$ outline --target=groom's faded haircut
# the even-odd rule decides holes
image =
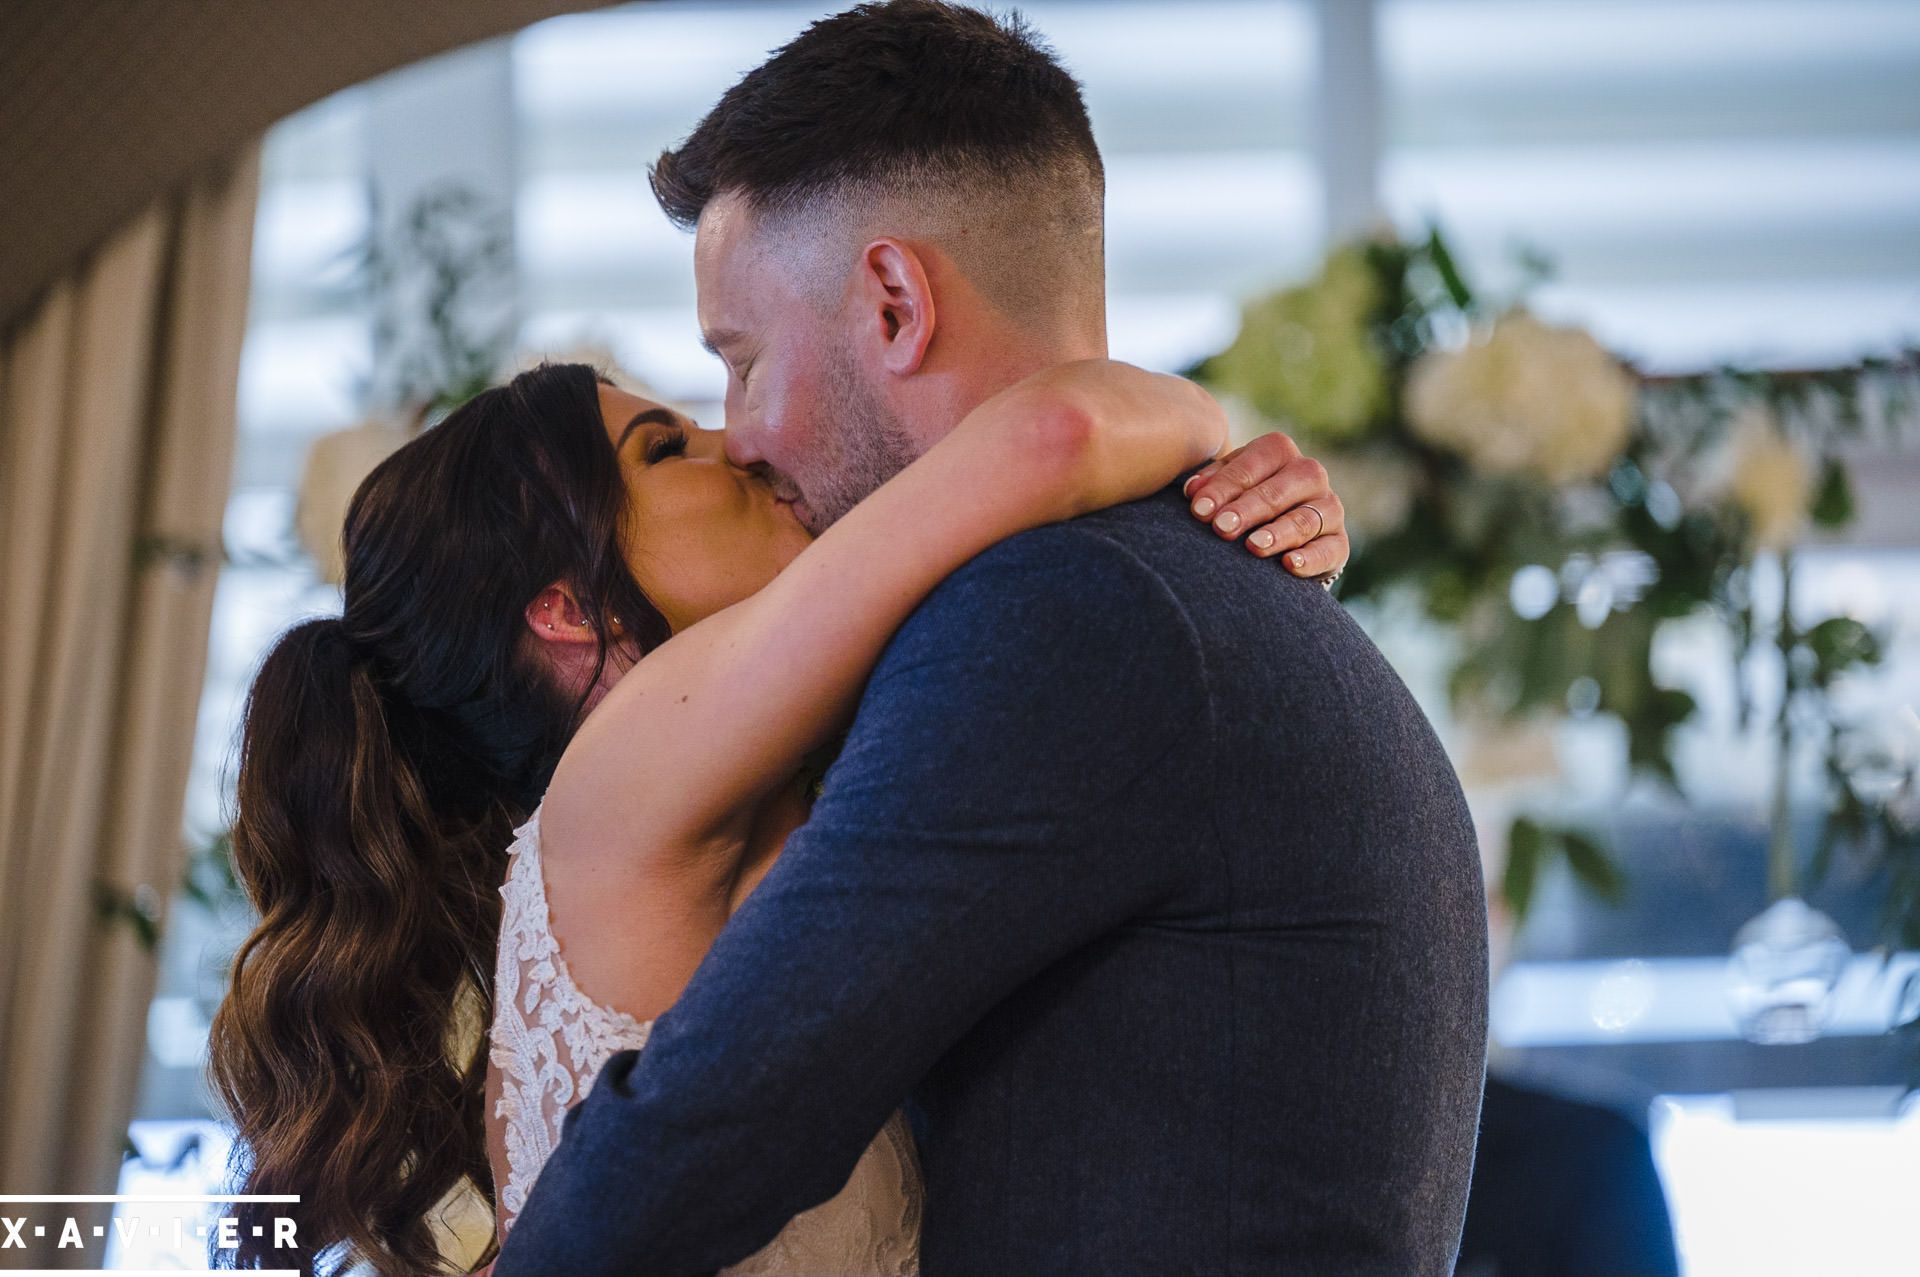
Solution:
[[[813,224],[824,215],[859,233],[916,233],[935,238],[993,303],[1019,318],[1067,307],[1104,308],[1103,169],[1078,83],[1024,21],[938,0],[884,0],[819,20],[732,87],[680,147],[663,152],[649,173],[656,198],[675,225],[691,230],[714,197],[736,193],[767,223]]]

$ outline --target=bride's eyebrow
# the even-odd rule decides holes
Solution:
[[[676,414],[664,407],[654,407],[635,414],[624,427],[616,445],[616,452],[620,451],[625,445],[632,432],[641,425],[654,424],[677,428],[680,423]]]

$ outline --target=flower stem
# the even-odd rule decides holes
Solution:
[[[1777,642],[1782,661],[1781,698],[1775,725],[1775,764],[1771,799],[1768,874],[1770,897],[1776,901],[1795,895],[1794,859],[1790,822],[1789,788],[1792,747],[1791,707],[1794,695],[1793,653],[1797,642],[1792,613],[1792,586],[1794,563],[1791,551],[1782,551],[1779,556],[1781,579],[1780,611]]]

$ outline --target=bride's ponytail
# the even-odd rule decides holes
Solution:
[[[260,920],[236,956],[229,995],[215,1020],[212,1071],[217,1088],[242,1123],[249,1193],[300,1193],[296,1217],[302,1237],[343,1243],[384,1271],[435,1272],[438,1252],[425,1216],[463,1180],[487,1183],[481,1113],[468,1100],[485,1071],[483,1039],[449,1042],[455,1010],[487,999],[510,814],[497,810],[466,829],[444,825],[417,771],[396,745],[383,693],[337,617],[307,621],[286,634],[263,662],[249,698],[232,839]],[[260,1223],[271,1240],[277,1206],[242,1203],[233,1208],[244,1238]],[[321,1258],[307,1250],[303,1268]]]
[[[446,1272],[430,1217],[437,1205],[468,1182],[492,1199],[485,1138],[485,1042],[506,855],[513,829],[531,814],[600,674],[563,689],[528,631],[524,608],[551,581],[570,581],[589,616],[619,615],[641,653],[666,637],[667,626],[630,575],[619,542],[626,494],[590,368],[548,365],[478,397],[385,460],[359,488],[346,518],[345,614],[301,623],[281,637],[259,668],[245,710],[232,837],[235,866],[260,919],[235,956],[231,988],[212,1025],[210,1077],[237,1125],[238,1194],[299,1194],[299,1205],[235,1204],[241,1247],[213,1252],[221,1264],[329,1273],[363,1262],[384,1275]],[[275,1248],[274,1215],[294,1217],[300,1253]],[[633,658],[601,646],[599,661]]]

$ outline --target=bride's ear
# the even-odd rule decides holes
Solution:
[[[528,626],[535,636],[543,641],[565,644],[593,644],[596,640],[594,628],[569,588],[564,583],[556,582],[541,590],[528,604],[524,613]]]
[[[886,371],[903,377],[918,370],[935,329],[935,311],[930,282],[918,254],[908,245],[889,236],[871,241],[863,250],[859,264],[859,286],[863,321],[873,323],[869,339],[879,341],[879,363]]]

